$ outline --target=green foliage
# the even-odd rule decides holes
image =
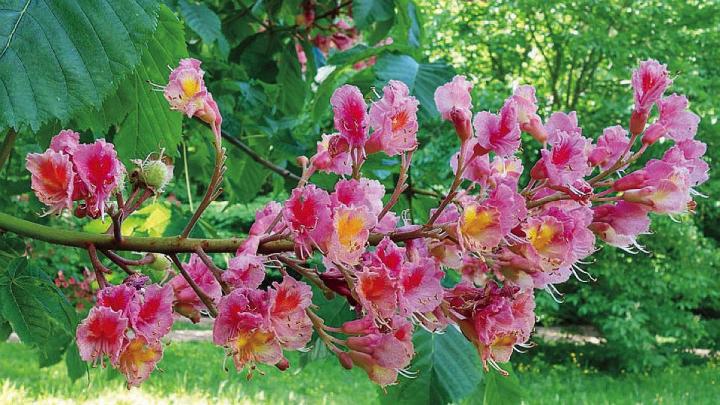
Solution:
[[[468,396],[474,391],[481,380],[481,374],[478,368],[479,362],[475,349],[457,329],[449,327],[444,334],[433,334],[421,329],[416,332],[413,339],[416,354],[410,367],[419,373],[414,379],[401,379],[398,385],[391,386],[387,390],[387,396],[380,397],[383,403],[412,404],[436,404],[456,402]]]
[[[0,275],[0,316],[6,320],[24,343],[34,348],[38,354],[40,367],[45,367],[59,362],[67,348],[73,340],[77,323],[77,317],[74,309],[48,276],[29,263],[26,258],[18,258],[9,263]],[[78,376],[78,372],[73,370],[72,376]]]
[[[496,371],[492,370],[486,373],[484,379],[484,387],[483,404],[488,405],[509,405],[520,404],[527,395],[520,384],[518,377],[515,373],[510,363],[507,363],[499,365],[508,373],[507,377],[502,375]]]
[[[94,0],[66,1],[5,1],[0,1],[0,28],[0,80],[3,90],[0,94],[0,132],[12,126],[17,129],[31,128],[34,133],[44,123],[56,118],[66,122],[82,109],[100,106],[104,99],[139,62],[146,42],[156,27],[157,2],[146,0],[128,0],[98,3]]]

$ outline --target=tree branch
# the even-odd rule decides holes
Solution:
[[[286,169],[275,164],[264,158],[238,138],[223,131],[222,133],[222,137],[231,144],[237,147],[249,156],[256,162],[264,166],[274,172],[282,176],[296,181],[300,181],[300,177]]]

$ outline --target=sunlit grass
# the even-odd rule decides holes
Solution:
[[[164,372],[154,374],[142,388],[127,390],[120,376],[107,370],[93,369],[88,377],[72,383],[67,379],[63,364],[39,370],[33,352],[21,344],[0,343],[0,404],[16,405],[25,403],[56,404],[144,404],[167,403],[190,404],[344,404],[362,405],[378,403],[381,395],[360,369],[346,371],[332,358],[316,361],[303,368],[297,367],[298,356],[289,357],[294,367],[284,373],[269,367],[262,368],[266,375],[255,374],[249,382],[244,373],[223,370],[223,350],[205,342],[174,342],[166,347],[165,357],[160,364]],[[681,403],[698,404],[716,404],[720,394],[720,365],[715,361],[704,365],[688,367],[675,367],[650,373],[612,375],[584,369],[577,365],[544,365],[520,366],[519,377],[525,390],[525,404],[623,404],[648,403],[671,404]]]

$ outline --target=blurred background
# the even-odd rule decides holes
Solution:
[[[674,81],[671,91],[686,94],[701,120],[697,138],[708,145],[707,159],[711,166],[711,179],[698,190],[708,197],[698,198],[696,213],[670,218],[653,217],[653,234],[639,238],[649,253],[632,254],[602,246],[585,268],[597,281],[583,282],[573,279],[560,286],[562,304],[538,291],[538,329],[534,348],[513,356],[516,383],[496,402],[557,403],[715,403],[720,397],[720,248],[719,178],[715,173],[719,157],[718,96],[720,92],[720,3],[713,1],[584,1],[352,1],[352,5],[336,2],[210,0],[206,2],[167,1],[167,6],[182,20],[187,53],[204,61],[209,86],[220,106],[228,133],[229,166],[223,200],[213,205],[197,230],[197,236],[242,236],[250,226],[256,209],[272,199],[283,200],[297,180],[267,168],[267,162],[299,175],[294,156],[312,155],[321,134],[333,130],[328,98],[338,84],[354,83],[369,95],[390,78],[406,81],[421,102],[420,148],[411,172],[412,190],[398,205],[418,222],[437,201],[425,191],[441,192],[452,182],[448,162],[457,142],[448,124],[441,124],[432,105],[432,91],[457,73],[471,77],[475,110],[496,111],[517,84],[533,84],[536,89],[542,118],[554,111],[576,111],[585,136],[596,138],[606,126],[627,125],[632,107],[631,70],[648,57],[667,64]],[[141,390],[121,391],[122,382],[111,371],[93,370],[89,377],[70,384],[62,362],[40,370],[33,350],[13,343],[0,343],[0,403],[80,401],[108,402],[377,403],[385,398],[357,369],[350,376],[331,359],[314,352],[289,359],[296,367],[285,373],[270,371],[246,384],[244,376],[222,370],[222,350],[205,341],[209,325],[179,323],[161,366],[166,371],[151,378]],[[173,234],[184,224],[190,200],[200,201],[210,169],[211,150],[203,128],[186,120],[175,150],[167,151],[175,160],[175,180],[169,189],[172,203],[151,204],[125,222],[123,232],[141,235]],[[81,311],[87,310],[95,284],[87,276],[87,258],[82,252],[19,239],[0,234],[0,251],[29,251]],[[62,227],[78,226],[67,218],[36,218],[41,206],[27,191],[28,180],[22,155],[43,149],[60,124],[49,124],[37,138],[21,137],[2,173],[0,204],[5,212]],[[119,126],[100,125],[86,117],[72,123],[87,139],[105,137],[122,143]],[[387,185],[395,184],[397,160],[376,158],[366,166]],[[538,147],[527,138],[522,152],[525,163],[534,161]],[[103,232],[105,224],[87,222],[84,231]],[[482,387],[467,402],[482,402]],[[319,184],[331,185],[334,178],[319,176]],[[659,157],[665,148],[657,148],[646,158]],[[311,6],[315,23],[307,25]],[[132,153],[145,152],[139,142]]]

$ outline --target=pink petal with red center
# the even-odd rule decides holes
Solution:
[[[48,213],[58,213],[65,209],[72,209],[73,203],[72,197],[74,188],[75,174],[69,156],[52,150],[48,150],[42,154],[31,153],[26,156],[26,166],[31,175],[31,186],[37,197],[42,203],[49,207]]]
[[[654,60],[650,59],[641,63],[638,69],[634,70],[632,76],[632,86],[634,91],[635,111],[646,114],[652,107],[652,105],[658,101],[666,89],[672,82],[669,77],[666,65],[663,65]]]
[[[542,158],[536,165],[543,165],[545,175],[552,186],[568,186],[579,180],[583,179],[591,169],[588,163],[588,158],[591,148],[591,141],[577,134],[572,134],[564,132],[559,132],[551,143],[552,147],[551,150],[541,149]]]
[[[409,263],[403,267],[400,283],[401,290],[398,295],[401,312],[405,315],[410,315],[415,312],[432,312],[442,302],[443,294],[443,289],[441,283],[444,273],[432,259],[427,258],[418,262]]]
[[[359,147],[363,146],[366,140],[367,130],[367,107],[363,95],[357,87],[350,85],[344,85],[337,89],[332,96],[330,101],[334,112],[334,121],[335,127],[342,137],[346,139],[350,146],[355,147]]]
[[[218,316],[215,321],[213,328],[213,342],[218,345],[222,346],[226,346],[239,335],[259,328],[263,328],[267,329],[269,327],[268,316],[268,310],[267,293],[263,291],[243,288],[239,288],[222,298],[218,307]]]
[[[317,246],[324,249],[332,233],[332,214],[330,208],[330,197],[327,192],[312,185],[294,189],[290,198],[286,201],[283,213],[284,218],[295,238],[296,250],[300,257],[305,257]]]
[[[563,112],[554,112],[548,119],[545,128],[549,137],[549,142],[553,143],[557,141],[560,133],[564,133],[574,135],[582,135],[582,129],[578,126],[578,122],[576,112],[573,111],[568,114]]]
[[[234,258],[230,259],[227,270],[222,273],[222,280],[234,288],[241,288],[241,287],[253,289],[258,288],[264,279],[265,275],[264,258],[251,253],[243,252],[239,252]]]
[[[416,135],[418,130],[417,113],[419,102],[415,97],[409,96],[409,89],[403,82],[392,80],[383,88],[383,97],[371,105],[369,115],[369,124],[375,130],[369,139],[366,148],[367,153],[382,151],[391,157],[415,149],[417,145]]]
[[[497,115],[486,112],[481,112],[476,115],[473,123],[478,145],[486,150],[493,150],[497,155],[505,157],[514,154],[520,145],[520,131],[517,120],[517,111],[514,102],[508,100]]]
[[[377,216],[383,208],[383,203],[382,199],[385,194],[385,189],[379,181],[364,178],[358,180],[352,179],[338,181],[335,186],[335,192],[331,194],[332,206],[337,207],[342,204],[348,207],[365,207],[373,215]]]
[[[307,284],[300,282],[289,276],[284,276],[282,283],[275,282],[269,292],[269,306],[270,319],[278,339],[286,349],[299,349],[305,347],[312,337],[312,324],[305,311],[312,303],[312,290]]]
[[[130,321],[130,325],[134,325],[140,309],[140,298],[137,290],[133,287],[126,284],[121,284],[114,286],[109,286],[104,288],[97,293],[97,306],[107,307],[119,312]]]
[[[338,133],[330,135],[322,134],[322,141],[317,143],[317,152],[310,160],[312,167],[317,170],[327,173],[333,173],[339,175],[348,175],[352,173],[351,160],[349,150],[349,142]]]
[[[121,185],[125,172],[125,168],[118,158],[113,144],[101,139],[92,144],[81,144],[76,147],[73,157],[73,161],[79,177],[82,181],[88,193],[85,199],[88,207],[88,211],[93,218],[104,215],[106,204],[115,189]]]
[[[145,287],[141,306],[136,319],[134,328],[138,335],[142,336],[149,342],[157,342],[170,331],[173,323],[173,316],[172,312],[173,304],[173,292],[170,286],[161,286],[157,284],[152,284]]]
[[[125,329],[128,327],[128,319],[122,315],[121,311],[116,311],[108,307],[98,306],[91,309],[89,314],[79,325],[76,332],[76,336],[80,357],[85,361],[91,362],[102,361],[104,356],[109,356],[111,363],[115,364],[119,355],[123,342]]]
[[[388,271],[381,267],[379,268],[364,268],[363,271],[357,273],[357,280],[355,289],[361,304],[367,311],[375,317],[388,318],[394,314],[397,307],[397,288],[395,282],[389,278]]]

